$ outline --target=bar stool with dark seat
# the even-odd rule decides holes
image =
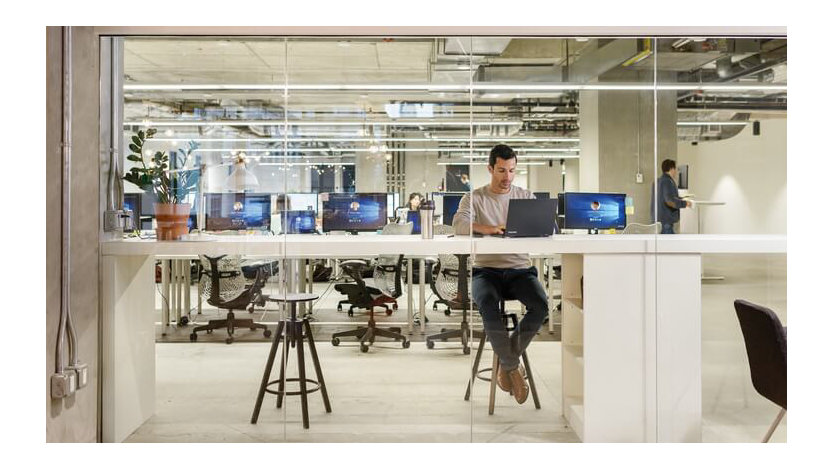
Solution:
[[[275,302],[290,303],[291,313],[290,319],[279,322],[276,333],[270,351],[251,420],[251,424],[256,424],[265,393],[277,395],[277,408],[281,407],[285,395],[300,395],[302,408],[303,427],[308,430],[309,426],[307,395],[317,391],[321,392],[326,412],[331,413],[331,408],[309,321],[305,318],[300,320],[296,316],[296,304],[300,302],[307,302],[317,299],[319,295],[306,293],[288,293],[284,295],[271,295],[266,300]],[[285,378],[286,363],[284,358],[288,359],[289,347],[296,347],[299,377],[295,378]],[[306,377],[304,357],[304,339],[308,341],[317,379],[313,380]],[[269,381],[279,343],[284,339],[280,364],[280,375],[278,380]],[[285,382],[299,382],[299,391],[288,392],[285,388]],[[277,384],[279,389],[273,390],[268,387]],[[308,390],[308,384],[313,386]]]
[[[486,340],[486,334],[484,330],[473,331],[473,338],[479,338],[479,342],[471,374],[471,378],[468,382],[464,399],[468,401],[471,394],[471,388],[475,380],[478,379],[490,382],[489,403],[489,415],[494,415],[495,395],[497,380],[497,374],[499,363],[498,355],[493,352],[492,366],[488,368],[479,369],[480,362]],[[525,349],[521,356],[526,373],[525,377],[528,381],[536,410],[541,408],[528,357]],[[507,327],[508,331],[515,330],[518,323],[517,314],[505,314],[505,302],[503,299],[500,304],[500,310],[502,313],[502,319]],[[488,376],[482,375],[488,372],[491,374]]]

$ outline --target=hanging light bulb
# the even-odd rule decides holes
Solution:
[[[237,155],[233,171],[225,180],[225,186],[232,189],[237,192],[250,191],[254,190],[260,185],[254,173],[246,169],[246,155],[242,152]]]

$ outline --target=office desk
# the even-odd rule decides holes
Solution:
[[[155,353],[153,277],[154,256],[206,255],[228,254],[292,258],[376,256],[381,253],[425,255],[464,253],[549,253],[562,255],[563,337],[562,346],[563,412],[577,433],[585,442],[677,442],[700,441],[701,416],[700,277],[701,253],[786,253],[786,236],[706,235],[565,235],[539,239],[474,238],[459,236],[423,240],[418,236],[324,236],[292,235],[271,237],[238,236],[208,241],[173,242],[142,240],[109,241],[100,243],[103,258],[102,313],[103,322],[102,397],[103,441],[120,442],[155,412]],[[538,367],[560,367],[540,358]]]

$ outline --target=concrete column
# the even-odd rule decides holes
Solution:
[[[672,91],[657,92],[657,130],[655,134],[655,91],[643,91],[613,90],[580,92],[580,165],[579,185],[581,191],[625,193],[634,199],[635,214],[628,217],[629,222],[650,223],[651,187],[659,172],[655,170],[664,158],[675,159],[677,150],[676,115],[676,93]],[[634,75],[613,77],[606,76],[606,81],[653,83],[653,78],[649,72],[643,72],[639,80]],[[637,182],[637,173],[642,174],[642,183]],[[655,145],[657,145],[657,162],[655,162]]]
[[[364,152],[357,154],[356,160],[356,192],[386,192],[386,162],[384,153],[370,153]]]

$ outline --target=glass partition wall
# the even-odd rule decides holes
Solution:
[[[742,341],[729,299],[743,286],[754,300],[775,306],[784,321],[784,255],[693,255],[699,274],[727,277],[724,281],[706,280],[679,300],[696,304],[687,319],[704,334],[688,337],[698,349],[699,382],[684,401],[704,415],[698,426],[668,418],[664,393],[681,382],[664,368],[679,352],[664,343],[668,330],[664,279],[677,276],[679,258],[668,258],[652,206],[665,159],[677,160],[674,187],[695,206],[681,209],[678,234],[785,234],[786,53],[784,39],[666,38],[446,37],[130,37],[124,39],[124,142],[144,131],[142,152],[149,161],[159,150],[171,155],[169,174],[193,177],[197,184],[181,183],[182,201],[191,203],[190,229],[204,240],[252,240],[225,258],[233,297],[257,285],[255,300],[234,314],[268,328],[205,329],[228,313],[210,292],[210,259],[160,259],[157,276],[157,411],[128,441],[182,441],[182,428],[201,441],[382,442],[561,442],[686,440],[747,441],[770,407],[751,390]],[[541,324],[525,351],[530,394],[524,404],[489,383],[493,351],[471,291],[474,269],[493,248],[474,239],[429,253],[411,244],[421,232],[420,200],[434,202],[434,239],[447,238],[462,198],[491,183],[488,155],[496,144],[507,144],[518,153],[512,184],[556,203],[559,248],[530,249],[529,258],[547,305],[532,314],[515,299],[505,304],[507,326],[541,315]],[[269,380],[277,390],[282,369],[288,379],[299,378],[298,344],[303,338],[305,369],[311,387],[305,419],[300,397],[266,394],[253,425],[253,412],[275,335],[282,333]],[[152,197],[126,182],[125,206],[134,210],[138,236],[149,237],[157,224]],[[597,247],[634,240],[641,253],[572,246],[573,235],[584,236]],[[286,338],[293,319],[309,324],[312,337]],[[315,299],[298,303],[294,316],[284,298],[305,292]],[[287,391],[299,391],[299,380],[286,380]],[[339,240],[351,240],[355,249],[339,248]],[[401,234],[403,242],[381,242]],[[768,177],[768,189],[754,183]],[[602,415],[622,421],[614,427]],[[619,389],[618,400],[604,397]]]

